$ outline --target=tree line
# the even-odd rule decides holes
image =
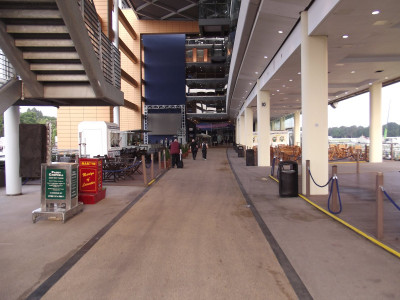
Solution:
[[[357,126],[353,126],[349,127],[341,126],[342,127],[337,127],[329,128],[328,133],[328,135],[334,138],[357,138],[362,136],[369,137],[369,126],[367,127]],[[387,132],[386,136],[389,137],[399,137],[400,135],[400,125],[396,123],[392,122],[389,123],[382,126],[382,134],[384,134],[385,128],[387,128]]]
[[[20,114],[20,123],[25,124],[46,124],[46,122],[51,122],[52,126],[52,142],[54,143],[55,136],[57,136],[57,130],[56,125],[57,119],[56,117],[44,116],[43,113],[35,108],[31,108],[33,109],[29,109],[25,112]],[[4,122],[3,115],[1,115],[0,118],[0,136],[4,137]]]

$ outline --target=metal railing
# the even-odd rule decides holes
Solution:
[[[15,78],[16,75],[15,70],[4,54],[2,50],[0,48],[0,88],[11,79],[14,78]]]
[[[119,89],[121,88],[121,69],[120,54],[118,48],[114,46],[114,45],[101,30],[101,24],[92,0],[77,0],[90,38],[95,52],[100,62],[104,77],[107,82]]]

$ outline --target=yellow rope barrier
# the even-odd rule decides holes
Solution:
[[[304,196],[300,194],[298,194],[298,196],[319,210],[350,229],[367,239],[390,253],[400,258],[400,252],[397,251],[391,248],[379,241],[369,235],[365,233],[341,219],[327,211]],[[271,178],[277,182],[279,182],[277,179],[272,176],[269,177]]]

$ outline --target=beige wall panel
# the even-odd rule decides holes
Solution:
[[[59,149],[78,149],[78,124],[85,120],[96,121],[94,120],[112,122],[112,107],[61,107],[58,111],[57,127],[58,135],[58,145]],[[122,25],[119,26],[119,34],[121,39],[131,50],[140,62],[141,56],[141,43],[140,38],[141,34],[185,33],[199,33],[198,22],[162,21],[138,21],[132,9],[127,9],[123,11],[125,16],[130,22],[138,37],[134,41]],[[141,101],[141,63],[135,64],[121,52],[121,65],[123,69],[139,83],[139,88],[135,88],[121,79],[121,89],[124,93],[124,98],[128,101],[135,104],[140,108],[144,105]],[[142,128],[142,110],[136,111],[121,107],[120,112],[120,130],[130,130]],[[108,12],[108,0],[94,0],[97,12],[101,18],[103,31],[107,35]]]

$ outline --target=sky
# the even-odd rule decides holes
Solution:
[[[369,126],[369,93],[364,93],[364,94],[339,102],[337,108],[328,107],[328,128],[344,126],[349,127],[353,125],[367,127]],[[394,122],[400,125],[400,83],[396,83],[382,88],[382,106],[381,110],[382,126],[388,122]]]
[[[364,94],[339,102],[337,108],[334,109],[330,106],[328,106],[328,128],[344,126],[349,127],[353,125],[367,127],[369,126],[369,93],[364,93]],[[400,125],[400,82],[384,87],[382,90],[382,126],[388,122],[394,122]],[[53,107],[42,106],[35,109],[41,110],[45,116],[57,117],[57,108]],[[20,109],[21,113],[26,112],[28,108],[34,108],[31,106],[21,106]]]

